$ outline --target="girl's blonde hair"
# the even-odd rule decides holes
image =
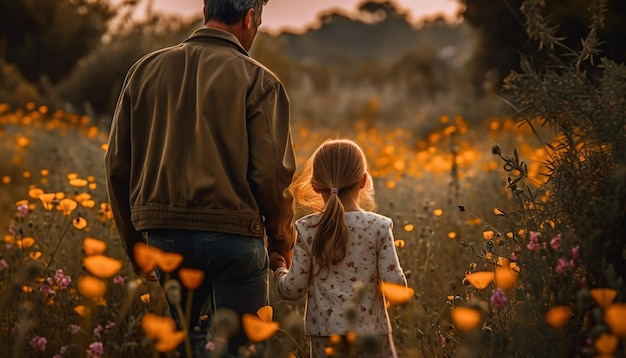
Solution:
[[[297,211],[312,212],[322,212],[313,241],[313,254],[315,258],[317,269],[317,274],[342,260],[345,256],[348,231],[344,216],[344,207],[341,198],[354,200],[361,209],[372,210],[376,208],[373,184],[365,156],[361,148],[354,141],[347,139],[334,139],[323,142],[306,163],[301,173],[296,176],[291,186]],[[324,203],[323,194],[328,194],[328,200]]]

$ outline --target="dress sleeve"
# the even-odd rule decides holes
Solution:
[[[392,230],[393,226],[391,219],[386,219],[383,225],[384,229],[380,231],[381,236],[379,239],[380,246],[378,250],[378,269],[381,281],[406,285],[407,283],[406,278],[400,265],[399,259],[395,248],[393,232]]]
[[[278,268],[275,272],[275,279],[278,292],[281,298],[291,300],[299,300],[307,294],[310,283],[310,279],[312,270],[312,257],[305,239],[298,230],[297,240],[295,245],[292,265],[290,269],[282,268]]]

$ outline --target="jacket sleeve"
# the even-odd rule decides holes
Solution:
[[[248,110],[249,162],[249,183],[265,222],[267,236],[270,250],[284,252],[292,249],[294,241],[294,235],[292,222],[294,214],[292,195],[289,190],[295,169],[295,159],[290,128],[290,116],[289,99],[282,84],[276,80],[262,79],[268,83],[263,94]]]
[[[119,233],[122,244],[131,262],[135,263],[132,250],[135,244],[143,240],[141,232],[136,231],[131,221],[130,194],[129,184],[130,180],[131,154],[131,135],[130,131],[132,118],[130,98],[127,93],[128,80],[131,74],[130,70],[121,91],[113,116],[107,150],[105,154],[105,170],[108,195],[116,227]]]
[[[399,259],[395,247],[394,238],[392,229],[393,227],[393,223],[390,219],[386,219],[383,223],[383,230],[381,230],[381,236],[379,239],[378,260],[378,269],[381,281],[386,282],[407,285],[406,278],[400,265]]]

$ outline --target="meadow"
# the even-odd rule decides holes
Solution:
[[[3,106],[0,114],[2,149],[6,159],[2,167],[2,219],[6,232],[2,249],[2,290],[9,294],[1,296],[3,356],[17,356],[23,354],[47,356],[55,353],[66,356],[89,350],[91,345],[101,342],[107,354],[132,352],[137,355],[150,354],[139,328],[142,315],[154,311],[163,313],[162,298],[156,286],[138,280],[130,271],[111,218],[105,193],[102,162],[107,133],[92,124],[89,117],[60,112],[50,113],[47,107],[30,103],[24,108],[13,109]],[[458,294],[450,286],[452,281],[461,289],[463,276],[473,260],[460,246],[461,241],[481,243],[486,224],[476,217],[459,212],[457,206],[461,204],[491,218],[497,202],[506,210],[507,199],[502,197],[503,177],[499,172],[500,165],[491,153],[490,143],[507,136],[513,130],[511,121],[493,119],[483,128],[471,129],[461,116],[439,118],[439,129],[420,139],[402,129],[382,131],[370,126],[364,118],[342,134],[301,126],[296,120],[293,130],[299,167],[324,139],[339,136],[352,137],[364,147],[375,179],[380,212],[393,218],[399,255],[416,295],[413,302],[394,310],[399,350],[407,352],[417,347],[416,332],[429,335],[418,339],[430,349],[444,351],[447,345],[434,341],[447,337],[450,324],[448,296]],[[97,266],[113,265],[114,271],[98,277],[84,262],[92,255],[109,257]],[[279,302],[274,296],[276,319],[293,312],[302,314],[302,303]],[[95,279],[107,289],[95,299],[82,291],[81,281]],[[525,146],[524,154],[534,157],[539,153],[530,146]],[[92,243],[102,246],[102,250],[90,255]],[[518,131],[518,140],[529,137],[529,132]],[[146,293],[152,296],[149,302],[142,302],[142,298]],[[486,135],[490,141],[475,139]],[[442,332],[432,337],[433,330]],[[44,339],[48,344],[36,343]]]
[[[454,97],[427,108],[428,113],[411,113],[414,120],[398,121],[389,114],[411,111],[411,95],[392,90],[377,96],[376,91],[359,93],[355,103],[336,96],[329,97],[349,110],[345,120],[293,116],[292,130],[299,168],[325,138],[351,137],[364,148],[375,183],[378,212],[393,219],[396,248],[408,279],[408,289],[382,283],[393,328],[393,338],[400,357],[626,357],[625,233],[626,224],[626,67],[596,55],[597,31],[603,22],[603,1],[596,1],[589,33],[578,49],[566,48],[538,12],[538,1],[525,1],[529,37],[539,43],[548,56],[522,57],[521,72],[508,75],[499,101],[507,103],[510,115],[494,110],[487,100],[473,102],[472,110],[454,104],[471,102],[460,83]],[[104,186],[103,159],[108,134],[102,119],[67,112],[31,102],[20,108],[0,103],[0,224],[5,230],[0,249],[0,357],[139,357],[176,356],[174,349],[181,344],[189,356],[188,326],[179,330],[166,314],[166,299],[184,313],[186,306],[177,293],[182,284],[193,291],[203,274],[193,269],[179,269],[181,281],[168,280],[165,290],[133,273],[115,230]],[[281,301],[270,284],[270,305],[241,319],[251,341],[239,351],[241,356],[305,357],[307,349],[302,330],[304,302]],[[133,254],[144,270],[157,266],[166,272],[177,270],[182,258],[142,245]],[[216,354],[237,320],[222,311],[214,317],[208,350]],[[351,334],[333,337],[327,356],[338,357],[333,344],[364,345],[375,357],[379,342],[373,337]],[[312,98],[309,91],[293,91],[294,105],[317,107],[318,113],[339,109],[328,106],[329,98]]]
[[[107,133],[91,123],[90,118],[60,111],[51,113],[47,107],[30,103],[24,108],[0,107],[1,148],[5,159],[1,165],[2,223],[6,229],[0,253],[0,283],[3,293],[0,299],[0,355],[8,357],[128,356],[133,357],[154,356],[157,351],[167,352],[181,341],[169,342],[162,336],[184,338],[173,334],[165,320],[164,296],[156,285],[136,277],[131,271],[115,230],[105,193],[102,163]],[[494,320],[510,319],[505,291],[489,279],[468,280],[470,273],[493,272],[497,260],[515,255],[515,248],[508,252],[514,234],[497,228],[504,213],[514,210],[512,199],[505,189],[506,177],[501,160],[491,147],[496,143],[507,150],[517,149],[519,156],[526,159],[530,180],[539,181],[545,149],[533,144],[534,133],[529,129],[519,128],[512,119],[490,118],[474,129],[460,116],[441,116],[434,130],[423,138],[403,129],[382,130],[372,126],[363,118],[341,132],[307,127],[295,120],[293,130],[299,167],[323,140],[337,136],[353,138],[365,149],[375,181],[379,212],[393,218],[396,243],[401,262],[408,275],[409,286],[415,293],[389,306],[397,348],[401,357],[462,356],[481,344],[473,334],[497,329]],[[271,286],[273,314],[269,321],[280,322],[281,331],[270,330],[269,347],[279,356],[301,356],[300,349],[306,349],[301,333],[303,302],[280,302]],[[464,322],[465,317],[453,318],[452,313],[471,306],[468,318],[479,312],[476,322]],[[260,352],[252,343],[241,356],[254,356]],[[544,321],[558,328],[563,324]],[[513,276],[525,274],[514,270]]]

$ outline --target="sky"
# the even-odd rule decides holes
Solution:
[[[366,0],[269,0],[263,11],[263,23],[261,29],[268,32],[275,32],[287,29],[292,31],[296,31],[313,26],[320,12],[325,12],[332,9],[340,9],[347,12],[354,12],[360,4]],[[400,10],[408,12],[410,20],[416,22],[425,17],[432,17],[438,14],[453,18],[458,6],[458,0],[392,0]],[[153,0],[153,9],[159,12],[174,13],[185,17],[201,15],[203,4],[203,0]]]

